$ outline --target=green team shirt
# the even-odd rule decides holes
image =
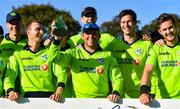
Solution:
[[[17,77],[18,73],[20,77],[21,87],[21,94],[23,94],[23,92],[32,91],[39,91],[50,92],[54,92],[53,76],[59,76],[58,71],[57,74],[53,74],[52,67],[52,61],[56,56],[57,52],[59,52],[58,47],[53,44],[49,47],[51,48],[41,48],[38,52],[34,53],[33,53],[30,51],[28,46],[26,46],[24,50],[18,51],[17,51],[9,58],[9,62],[7,64],[7,69],[5,75],[4,84],[4,88],[6,91],[11,88],[15,89],[14,88],[14,82]],[[59,82],[61,78],[57,78],[58,82]]]
[[[152,49],[150,51],[150,55],[148,56],[146,64],[151,64],[153,65],[156,72],[157,78],[157,83],[156,98],[180,98],[180,44],[179,42],[176,46],[172,47],[166,46],[168,45],[162,46],[154,45]]]
[[[108,49],[111,51],[112,51],[113,55],[117,58],[117,61],[121,70],[124,80],[123,91],[125,95],[125,98],[137,98],[139,97],[140,89],[140,84],[141,78],[145,64],[148,54],[150,47],[151,49],[152,43],[149,41],[144,41],[140,39],[136,41],[130,45],[129,45],[121,39],[117,39],[112,43],[111,44]]]
[[[25,39],[26,36],[22,36],[22,39],[17,42],[13,42],[11,39],[10,41],[9,34],[6,34],[1,43],[0,44],[0,50],[1,54],[0,52],[1,58],[1,63],[0,68],[1,66],[0,71],[0,79],[2,80],[2,77],[4,69],[10,56],[13,55],[14,51],[16,51],[20,50],[26,45],[27,41],[26,37]],[[1,89],[0,93],[1,93],[3,88],[2,83],[2,81],[0,83],[0,91]]]
[[[10,39],[8,34],[6,35],[5,36],[5,37],[0,44],[1,45],[0,48],[1,51],[4,56],[4,59],[8,60],[8,58],[12,55],[13,55],[14,52],[17,51],[24,49],[23,48],[27,43],[27,39],[25,37],[27,36],[22,36],[22,39],[17,42],[15,42]]]
[[[3,87],[2,78],[4,74],[5,66],[6,68],[6,63],[3,56],[1,50],[0,53],[0,97],[3,96]]]
[[[113,91],[117,90],[120,94],[122,91],[123,79],[119,68],[117,67],[117,63],[115,58],[112,56],[110,52],[106,52],[104,51],[98,50],[94,53],[93,54],[89,54],[82,46],[81,48],[69,49],[65,52],[63,53],[61,52],[59,57],[60,63],[61,64],[68,65],[71,67],[72,79],[73,86],[74,92],[74,97],[79,98],[88,98],[103,97],[107,97],[109,93],[109,81],[113,82],[112,83],[112,85]]]
[[[101,38],[100,36],[99,44],[102,49],[106,49],[111,42],[115,39],[115,37],[107,33],[101,33]],[[82,38],[81,34],[79,34],[77,35],[71,36],[67,42],[71,47],[72,48],[74,48],[78,45],[83,43],[84,42]]]

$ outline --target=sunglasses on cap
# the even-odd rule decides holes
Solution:
[[[83,28],[83,31],[89,29],[99,30],[99,26],[97,24],[93,23],[86,23]]]
[[[85,24],[83,28],[83,32],[89,35],[90,34],[99,34],[99,29],[98,25],[97,25],[94,23],[88,23],[86,24]]]

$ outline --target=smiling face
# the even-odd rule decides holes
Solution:
[[[89,48],[95,48],[97,45],[98,41],[100,37],[100,35],[99,31],[95,30],[89,30],[84,32],[83,31],[82,37],[84,41],[85,46]]]
[[[166,20],[168,21],[163,22],[159,25],[159,29],[158,30],[161,35],[167,40],[165,41],[173,42],[174,41],[176,36],[177,36],[177,33],[176,28],[174,24],[171,20]]]
[[[43,35],[43,31],[41,25],[37,22],[32,22],[28,28],[27,32],[28,38],[29,40],[39,42],[41,41]]]
[[[130,36],[134,34],[135,32],[136,22],[134,21],[132,16],[127,14],[127,15],[121,17],[120,20],[120,24],[121,30],[122,30],[124,35],[126,35]]]

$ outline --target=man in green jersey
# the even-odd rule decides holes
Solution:
[[[58,53],[58,46],[59,44],[57,40],[54,41],[49,48],[44,48],[46,47],[41,46],[41,44],[43,33],[41,25],[37,21],[33,21],[28,25],[27,29],[28,43],[24,48],[23,50],[17,51],[9,58],[9,62],[7,64],[7,69],[5,74],[4,83],[4,88],[5,90],[8,94],[8,98],[12,100],[16,100],[19,98],[19,94],[14,90],[14,82],[18,75],[19,75],[20,80],[21,84],[20,83],[21,90],[20,94],[25,97],[50,97],[50,99],[57,101],[59,100],[61,94],[61,90],[62,90],[65,84],[64,85],[64,80],[61,81],[60,75],[59,73],[61,72],[55,72],[55,74],[52,70],[52,63],[57,59],[54,59]],[[53,79],[54,75],[57,77],[57,87],[54,87]],[[55,92],[53,91],[56,90]]]
[[[6,58],[8,59],[14,52],[15,51],[19,50],[23,48],[27,41],[26,37],[22,35],[21,35],[20,31],[21,33],[21,22],[22,18],[21,18],[20,14],[14,11],[13,11],[9,13],[8,13],[6,17],[6,23],[7,29],[9,33],[4,36],[4,38],[1,43],[0,49]]]
[[[0,46],[1,56],[2,56],[4,61],[3,61],[4,63],[2,64],[6,64],[9,58],[14,52],[15,51],[21,50],[26,44],[27,42],[26,36],[21,35],[21,25],[22,19],[19,13],[18,13],[14,11],[13,11],[9,13],[8,13],[6,17],[6,23],[7,29],[9,33],[5,35],[2,41],[1,40]],[[18,79],[17,77],[15,90],[19,91],[19,79],[18,81],[19,77]]]
[[[140,40],[138,35],[137,37],[136,30],[137,18],[136,14],[133,10],[129,9],[124,9],[126,10],[122,10],[119,14],[119,21],[120,27],[123,33],[123,39],[117,39],[112,42],[108,47],[108,50],[110,50],[116,58],[122,73],[124,80],[123,90],[124,96],[122,97],[129,98],[137,98],[139,97],[139,93],[140,81],[145,63],[147,56],[149,50],[152,45],[150,41],[145,41],[141,39]]]
[[[161,14],[157,19],[158,30],[160,34],[164,37],[165,41],[165,45],[163,46],[154,45],[152,49],[150,50],[149,55],[147,59],[143,74],[141,81],[141,93],[140,98],[139,98],[142,104],[149,104],[152,100],[150,96],[149,95],[149,82],[150,76],[153,70],[155,70],[157,77],[157,83],[156,98],[180,98],[180,66],[179,68],[180,62],[180,46],[177,29],[173,16],[170,14],[163,13],[165,14]]]
[[[100,38],[100,33],[99,28],[96,24],[92,23],[88,23],[84,25],[82,34],[82,38],[85,42],[80,47],[73,49],[69,49],[64,53],[60,53],[59,56],[60,64],[63,64],[67,66],[70,66],[71,70],[73,87],[74,91],[74,97],[77,98],[102,98],[107,97],[110,101],[117,102],[120,97],[120,95],[122,91],[123,79],[120,70],[117,66],[117,64],[116,60],[111,54],[109,51],[103,51],[100,46],[99,47],[98,41]],[[111,82],[112,88],[112,92],[109,92],[109,82]]]
[[[86,9],[85,7],[81,13],[81,21],[84,25],[85,24],[89,22],[96,23],[97,19],[97,12],[95,8],[93,7],[86,7]],[[105,33],[101,33],[101,36],[99,42],[101,48],[104,49],[105,49],[110,42],[114,40],[112,39],[115,39],[115,37],[109,34]],[[81,34],[79,34],[77,35],[71,36],[67,42],[71,47],[72,48],[74,48],[78,45],[83,43],[83,38],[82,40]]]

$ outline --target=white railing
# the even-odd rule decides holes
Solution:
[[[148,106],[142,105],[139,100],[140,99],[121,99],[118,103],[114,103],[110,102],[106,99],[96,98],[95,99],[89,98],[82,99],[78,98],[69,98],[63,99],[59,102],[55,102],[46,98],[21,98],[17,101],[12,101],[4,98],[0,98],[0,109],[149,109],[153,108],[158,109],[180,109],[180,99],[165,99],[153,100],[153,102]]]

